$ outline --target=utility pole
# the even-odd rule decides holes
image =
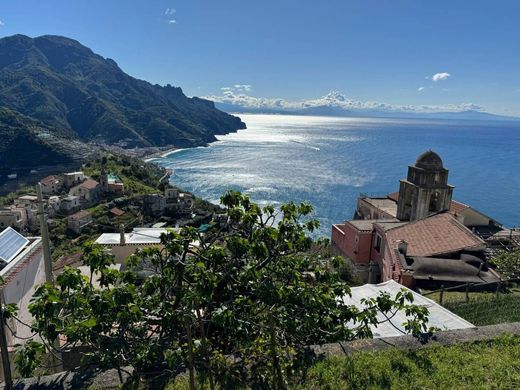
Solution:
[[[38,206],[38,213],[43,249],[43,253],[45,270],[46,282],[54,285],[54,280],[52,270],[52,263],[50,247],[48,228],[46,216],[44,210],[41,182],[37,186]],[[56,367],[54,368],[60,367],[61,370],[61,365],[54,356],[51,350],[51,356],[50,360],[51,366]],[[54,347],[59,347],[59,338],[56,338],[53,343]]]
[[[0,290],[0,345],[2,365],[4,376],[5,389],[9,390],[12,389],[13,383],[12,379],[8,348],[5,327],[4,308],[3,291]]]
[[[41,183],[38,183],[37,187],[38,203],[38,213],[43,249],[43,255],[44,259],[45,269],[46,282],[53,284],[54,280],[52,272],[52,264],[50,248],[48,228],[47,223],[46,216],[44,212],[43,199],[42,192]]]

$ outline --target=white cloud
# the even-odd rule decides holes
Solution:
[[[450,73],[444,72],[440,72],[442,73],[437,73],[432,76],[431,78],[434,82],[441,81],[448,79],[451,75]]]
[[[163,13],[166,15],[170,16],[176,13],[176,9],[172,8],[166,8],[165,12]]]
[[[417,91],[420,92],[424,90],[426,88],[422,86],[418,88]]]
[[[176,24],[177,23],[175,19],[171,19],[167,22],[170,24]]]
[[[368,111],[372,110],[392,112],[415,112],[419,113],[436,112],[454,112],[470,110],[484,110],[484,107],[473,103],[468,103],[441,105],[396,105],[372,101],[359,101],[348,98],[346,95],[336,91],[332,91],[320,98],[296,101],[291,101],[280,98],[268,98],[256,97],[245,94],[243,90],[237,90],[236,86],[243,87],[243,85],[238,84],[232,87],[225,87],[221,88],[221,95],[215,95],[205,96],[206,99],[221,103],[225,103],[255,109],[273,109],[289,111],[321,106],[338,107],[347,110],[351,110]]]
[[[234,94],[238,93],[249,92],[252,90],[252,85],[248,84],[236,84],[230,87],[225,87],[219,88],[223,91],[223,95],[224,94],[231,92]]]
[[[0,27],[5,25],[5,24],[1,19],[0,22]]]
[[[235,90],[248,92],[251,91],[252,87],[251,85],[247,84],[235,84],[234,87]]]

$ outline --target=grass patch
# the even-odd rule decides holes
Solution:
[[[520,389],[520,336],[505,335],[496,339],[471,343],[466,343],[449,346],[432,345],[416,350],[391,349],[373,353],[359,352],[349,356],[330,357],[315,363],[301,377],[292,379],[287,388],[292,389],[491,389]],[[171,382],[165,389],[172,390],[189,389],[188,375],[184,375]],[[202,388],[210,388],[206,385],[197,384]]]
[[[329,358],[316,364],[308,371],[304,382],[293,387],[299,389],[454,389],[515,389],[520,387],[520,336],[504,336],[494,340],[449,346],[432,346],[414,351],[394,349],[376,353],[357,353],[349,357],[339,357]]]
[[[481,295],[477,297],[471,298],[469,302],[462,301],[447,301],[444,305],[447,309],[458,315],[477,326],[505,323],[516,322],[520,321],[520,295],[511,293],[509,294],[501,294],[497,296],[490,294]]]

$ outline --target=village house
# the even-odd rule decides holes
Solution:
[[[400,180],[400,190],[383,197],[360,196],[353,220],[333,225],[331,241],[332,250],[350,260],[360,272],[361,276],[370,282],[394,280],[409,287],[438,287],[442,284],[480,283],[498,281],[499,275],[487,267],[486,258],[488,243],[485,238],[496,234],[504,229],[499,222],[468,206],[452,199],[454,187],[448,183],[448,170],[444,168],[441,158],[434,151],[428,151],[419,156],[415,164],[409,166],[407,179]]]
[[[78,196],[73,196],[69,195],[61,199],[60,206],[60,208],[64,213],[69,214],[73,212],[79,208],[80,206],[80,197]]]
[[[60,192],[63,186],[63,179],[57,176],[51,175],[41,179],[40,183],[41,185],[42,193],[46,195],[51,195],[56,194]]]
[[[76,172],[64,173],[64,179],[63,183],[64,187],[68,189],[80,183],[85,180],[85,176],[83,172],[80,171]]]
[[[50,196],[47,201],[47,213],[49,217],[53,217],[57,214],[58,214],[61,208],[61,200],[59,196],[55,195],[54,196]]]
[[[100,184],[104,191],[113,193],[120,194],[124,192],[124,185],[117,175],[110,173],[106,173],[104,169],[103,169],[100,176]]]
[[[7,227],[11,227],[15,228],[19,230],[23,230],[26,226],[25,209],[12,207],[8,208],[0,209],[0,229]]]
[[[160,194],[146,194],[143,199],[143,210],[145,214],[155,216],[159,216],[163,214],[166,207],[166,201],[165,197]]]
[[[159,237],[169,231],[163,228],[134,228],[132,232],[128,233],[125,233],[122,228],[120,233],[104,233],[99,236],[95,242],[105,247],[111,254],[115,256],[116,263],[124,263],[127,258],[139,249],[143,249],[151,247],[155,247],[164,248]]]
[[[102,192],[102,188],[100,184],[96,181],[90,178],[88,178],[77,185],[73,187],[69,190],[69,195],[75,196],[79,197],[81,203],[92,204],[97,201],[100,197]]]
[[[90,224],[92,221],[92,216],[90,212],[86,210],[81,210],[67,217],[67,223],[68,229],[76,233],[77,234],[81,234],[83,228]]]
[[[0,288],[3,301],[7,304],[12,303],[16,304],[18,308],[17,316],[22,322],[11,319],[7,320],[6,335],[9,354],[14,353],[15,345],[22,345],[35,336],[31,328],[23,324],[31,324],[33,320],[28,308],[31,299],[37,287],[46,281],[42,243],[40,237],[26,238],[9,227],[0,232],[0,276],[4,281]]]
[[[193,196],[188,193],[184,193],[180,192],[177,188],[165,188],[165,209],[168,211],[177,213],[182,214],[186,214],[190,213],[193,206]]]
[[[23,228],[33,227],[37,225],[37,212],[38,204],[37,206],[38,199],[36,196],[30,195],[24,195],[15,199],[13,203],[9,208],[12,212],[19,214],[23,223]]]

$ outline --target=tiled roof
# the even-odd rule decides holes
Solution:
[[[79,263],[81,262],[82,254],[81,252],[66,256],[61,256],[57,261],[53,263],[53,270],[55,271],[63,269],[66,266],[70,266],[74,264]]]
[[[81,210],[69,216],[68,218],[72,220],[78,220],[89,216],[92,214],[87,210]]]
[[[115,207],[111,209],[110,208],[110,212],[114,215],[116,216],[120,216],[126,213],[122,210],[116,207]]]
[[[50,185],[58,179],[53,175],[50,176],[48,176],[40,180],[40,183],[45,186]]]
[[[399,197],[399,191],[395,191],[397,192],[393,192],[387,195],[388,198],[394,200],[396,202],[398,201]]]
[[[450,213],[440,213],[420,220],[409,223],[403,226],[397,227],[386,231],[386,236],[391,249],[398,240],[405,240],[408,244],[407,256],[432,256],[455,252],[465,249],[485,247],[485,242],[474,234],[462,224]]]
[[[470,207],[470,206],[454,200],[452,200],[450,206],[450,211],[456,214],[458,214],[462,212],[466,209]]]
[[[462,203],[455,200],[452,200],[450,206],[450,211],[457,214],[460,213],[471,206]],[[387,197],[392,200],[396,202],[398,202],[399,197],[399,193],[398,191],[387,194]]]
[[[79,185],[83,188],[88,189],[95,189],[99,184],[98,182],[92,179],[88,179]]]

